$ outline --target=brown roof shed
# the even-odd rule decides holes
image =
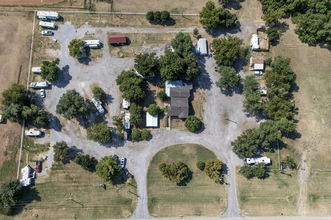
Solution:
[[[110,35],[109,38],[109,43],[113,44],[118,43],[126,43],[126,36],[124,35]]]

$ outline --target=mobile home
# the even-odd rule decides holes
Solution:
[[[100,48],[101,45],[99,40],[85,40],[85,42],[84,47],[88,47],[91,48],[96,49]]]
[[[48,82],[31,82],[29,86],[30,88],[41,89],[39,88],[44,88],[48,87]]]
[[[43,27],[43,28],[56,29],[56,27],[55,23],[50,22],[40,21],[39,24],[39,26]]]

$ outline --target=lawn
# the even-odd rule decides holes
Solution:
[[[209,159],[216,158],[215,154],[202,146],[194,144],[183,144],[168,147],[158,152],[153,158],[150,164],[147,176],[148,204],[148,208],[151,216],[156,217],[201,216],[219,216],[224,213],[227,207],[227,193],[226,186],[216,183],[196,167],[196,163],[199,161],[206,161]],[[162,176],[158,168],[159,163],[163,162],[168,163],[181,161],[185,163],[193,173],[191,181],[185,186],[178,186]]]
[[[118,219],[129,218],[132,214],[136,206],[136,182],[132,179],[130,184],[123,184],[115,186],[104,182],[95,174],[84,170],[78,165],[72,162],[65,165],[57,164],[53,165],[49,176],[37,178],[34,186],[25,189],[25,193],[20,206],[15,217],[7,219],[35,219],[37,215],[41,219],[110,219]],[[105,189],[102,184],[106,185]]]
[[[243,176],[237,172],[238,168],[237,167],[236,176],[236,188],[239,207],[242,214],[249,216],[279,216],[282,212],[284,216],[291,216],[296,215],[297,199],[299,191],[298,182],[298,174],[295,170],[287,173],[292,175],[290,176],[278,173],[269,172],[270,176],[263,180],[255,178],[248,180]]]

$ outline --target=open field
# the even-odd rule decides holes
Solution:
[[[95,174],[84,170],[78,165],[72,162],[66,165],[54,164],[52,168],[49,176],[43,177],[36,179],[36,184],[30,188],[26,188],[25,195],[18,210],[16,210],[18,213],[15,217],[6,219],[35,219],[37,214],[40,219],[70,219],[75,218],[82,219],[129,218],[136,206],[136,183],[132,179],[130,184],[123,184],[115,186],[106,183],[106,188],[97,186],[100,184],[103,186],[104,182]]]
[[[36,5],[40,6],[42,5],[47,7],[58,6],[66,7],[71,6],[83,6],[84,4],[84,0],[0,0],[0,5],[15,5],[19,6],[23,5],[25,6],[29,5],[33,6]]]
[[[0,30],[1,28],[0,42],[2,46],[0,53],[0,60],[1,66],[0,73],[0,77],[5,80],[0,85],[0,93],[11,86],[11,84],[19,82],[25,86],[28,69],[29,55],[31,40],[31,34],[33,13],[23,13],[6,13],[0,15]],[[0,150],[0,171],[1,181],[7,179],[16,178],[17,160],[17,153],[19,138],[21,131],[21,126],[16,123],[11,123],[7,120],[0,124],[0,137],[1,141]],[[20,78],[19,76],[20,68],[21,70]]]
[[[148,207],[150,214],[155,217],[176,217],[180,215],[186,216],[218,216],[226,210],[227,204],[227,191],[225,185],[217,184],[195,166],[197,161],[206,161],[209,159],[215,158],[215,154],[202,146],[194,144],[183,144],[168,147],[158,152],[153,158],[150,164],[147,176]],[[191,181],[185,186],[178,186],[162,176],[158,168],[159,163],[163,162],[168,163],[180,161],[188,165],[193,174]]]
[[[298,176],[297,172],[294,171],[287,174],[291,174],[291,177],[283,174],[269,172],[270,176],[267,178],[262,180],[255,178],[248,180],[243,176],[236,171],[236,188],[238,201],[240,210],[242,214],[249,216],[279,216],[281,212],[285,216],[290,216],[298,214],[296,209],[297,205],[297,199],[299,190],[298,187]]]

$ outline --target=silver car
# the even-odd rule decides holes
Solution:
[[[54,33],[51,31],[44,30],[40,32],[42,33],[40,34],[47,36],[52,36]]]
[[[43,98],[45,98],[45,89],[40,89],[40,96]]]
[[[121,158],[120,163],[121,167],[124,168],[126,163],[126,158]]]

